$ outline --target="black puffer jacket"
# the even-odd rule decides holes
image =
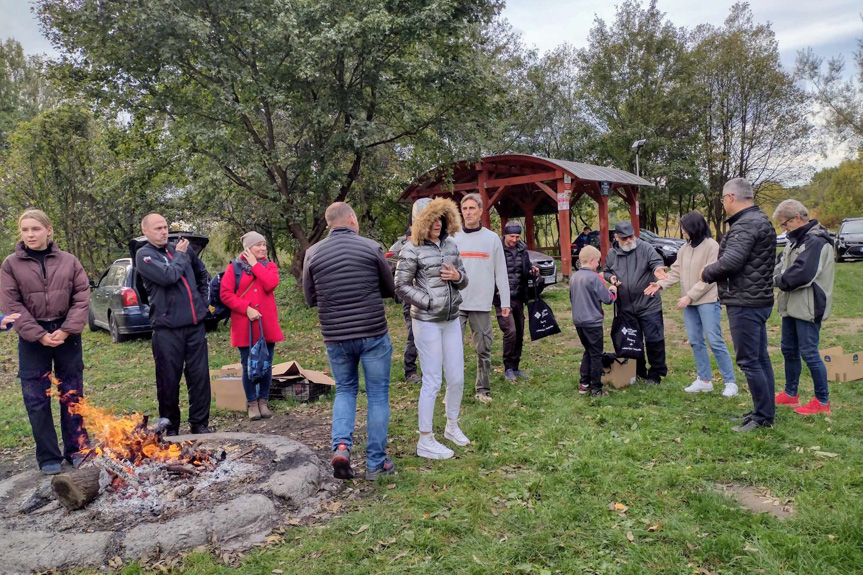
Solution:
[[[518,241],[514,250],[506,247],[505,239],[501,238],[503,250],[506,261],[511,300],[515,300],[525,304],[529,296],[528,291],[528,284],[531,274],[532,267],[527,249],[527,245],[521,240]],[[500,296],[496,289],[493,304],[496,308],[500,306]]]
[[[708,283],[717,283],[720,300],[725,306],[758,307],[772,306],[774,302],[773,277],[776,255],[776,236],[775,231],[768,218],[757,206],[750,206],[727,219],[730,228],[722,238],[719,250],[718,261],[706,267],[702,273],[702,279]]]
[[[360,236],[349,227],[337,227],[332,229],[328,237],[308,250],[305,257],[303,272],[303,288],[307,305],[317,306],[324,342],[333,342],[380,336],[388,332],[383,300],[394,295],[395,289],[392,274],[381,247],[373,240]]]

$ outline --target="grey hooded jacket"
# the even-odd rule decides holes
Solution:
[[[788,233],[788,243],[781,254],[774,271],[774,283],[780,290],[777,296],[777,309],[781,317],[790,317],[810,322],[819,323],[827,319],[831,313],[835,267],[833,242],[827,229],[815,220],[811,220],[808,224]]]
[[[439,198],[428,203],[419,215],[415,214],[411,232],[411,241],[405,244],[400,253],[395,277],[396,291],[401,299],[411,304],[411,317],[420,321],[445,322],[457,319],[461,302],[460,290],[467,286],[468,279],[455,242],[450,236],[460,229],[461,221],[457,208],[451,200]],[[440,278],[443,262],[453,265],[460,274],[459,281],[446,281]],[[441,218],[445,220],[440,236],[439,245],[428,239],[434,222]]]

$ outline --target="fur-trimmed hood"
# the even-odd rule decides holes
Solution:
[[[456,233],[461,230],[462,222],[457,205],[452,200],[445,198],[436,198],[430,202],[414,220],[411,229],[411,235],[410,239],[414,245],[419,246],[425,241],[430,239],[430,233],[435,221],[441,218],[444,219],[441,235],[441,240]]]

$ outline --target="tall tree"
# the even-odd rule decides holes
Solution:
[[[40,57],[25,55],[21,44],[12,38],[0,42],[0,152],[5,148],[8,136],[19,122],[31,118],[51,105],[54,100],[52,86],[43,72],[44,65]]]
[[[457,121],[464,110],[476,109],[494,92],[495,79],[482,67],[480,27],[495,17],[502,4],[499,0],[374,0],[358,3],[331,0],[144,0],[132,3],[121,0],[40,0],[37,5],[46,33],[64,54],[64,78],[95,99],[135,114],[163,113],[169,119],[172,131],[192,153],[206,157],[251,198],[275,202],[295,242],[293,273],[299,275],[305,250],[325,234],[324,210],[331,201],[348,199],[371,149],[406,141],[429,128]]]
[[[802,175],[799,158],[814,151],[808,114],[810,110],[808,97],[781,66],[775,35],[769,24],[755,24],[748,3],[738,3],[733,6],[723,26],[719,28],[707,25],[699,26],[692,35],[696,93],[698,97],[700,142],[698,156],[709,192],[707,217],[720,235],[724,229],[721,193],[725,182],[735,177],[747,178],[756,186],[762,182],[787,180]]]

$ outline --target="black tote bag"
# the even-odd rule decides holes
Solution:
[[[619,302],[615,302],[614,309],[614,316],[611,329],[612,341],[617,358],[623,358],[640,359],[644,357],[644,351],[643,340],[637,320],[629,314],[620,312],[619,307]]]
[[[531,341],[535,341],[551,335],[557,334],[561,332],[558,324],[550,307],[539,295],[535,283],[534,286],[534,293],[535,299],[527,303],[529,319],[529,328]]]

